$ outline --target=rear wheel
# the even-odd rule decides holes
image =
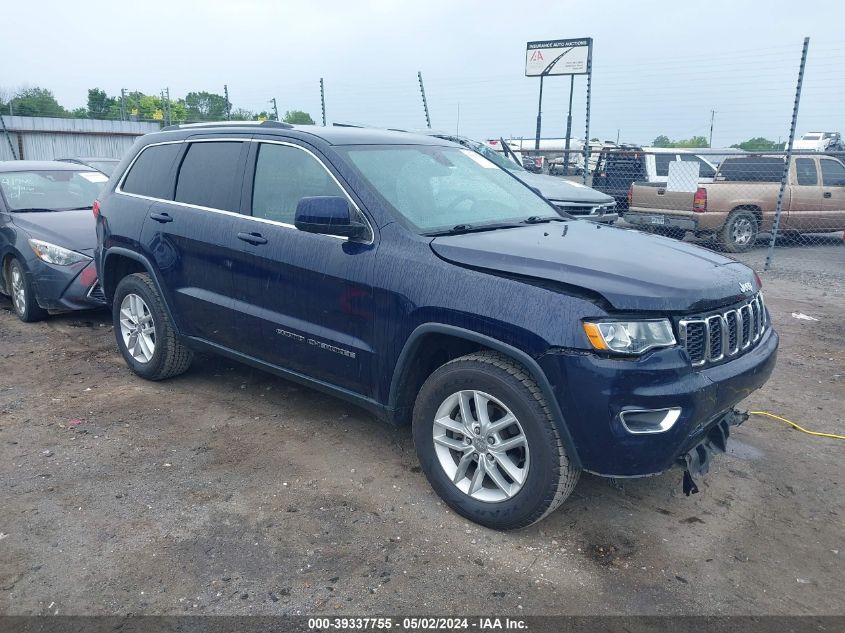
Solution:
[[[19,260],[12,258],[8,271],[9,291],[15,313],[19,319],[25,322],[33,322],[44,319],[48,315],[47,311],[38,305],[33,286]]]
[[[118,346],[127,364],[137,375],[150,380],[161,380],[184,373],[191,364],[193,353],[179,339],[157,289],[147,273],[136,273],[124,277],[117,286],[113,300],[113,316],[114,330]]]
[[[719,233],[719,240],[722,246],[729,252],[745,252],[751,248],[756,244],[759,228],[756,216],[749,210],[741,209],[733,211]]]
[[[479,352],[456,359],[437,369],[426,381],[418,395],[414,409],[413,432],[416,449],[422,468],[435,491],[454,511],[475,522],[494,529],[512,529],[525,527],[543,518],[555,509],[568,497],[578,480],[580,471],[571,464],[539,387],[522,366],[501,354],[490,352]]]

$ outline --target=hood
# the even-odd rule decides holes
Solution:
[[[96,245],[96,222],[90,209],[82,209],[69,211],[12,213],[13,222],[19,228],[29,234],[30,238],[39,239],[66,248],[86,254],[91,255]]]
[[[617,310],[672,312],[693,312],[722,306],[745,299],[758,289],[753,271],[745,265],[713,252],[679,241],[581,220],[573,220],[563,223],[552,223],[434,238],[430,246],[439,257],[458,265],[561,283],[599,294]],[[751,284],[752,292],[743,293],[739,284]]]
[[[577,182],[571,181],[565,178],[520,171],[511,173],[526,184],[539,190],[544,197],[548,200],[600,205],[614,203],[614,198]]]

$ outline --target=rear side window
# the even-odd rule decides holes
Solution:
[[[255,169],[252,209],[253,216],[288,224],[294,223],[297,204],[303,197],[318,196],[346,196],[324,167],[312,156],[303,150],[289,146],[263,143],[260,147]]]
[[[675,154],[662,154],[655,154],[655,166],[657,176],[668,177],[669,163],[675,161]]]
[[[825,186],[845,186],[845,167],[837,161],[829,159],[820,159],[823,182]]]
[[[816,166],[814,160],[809,158],[798,158],[795,163],[797,180],[798,185],[805,185],[812,186],[818,184],[818,178]]]
[[[706,178],[711,178],[715,176],[715,170],[711,165],[699,156],[690,154],[680,154],[681,161],[695,162],[699,163],[699,177]]]
[[[241,173],[239,167],[243,143],[236,141],[195,142],[191,143],[181,165],[177,179],[175,201],[211,208],[232,211],[239,211]]]
[[[168,200],[172,198],[172,166],[182,147],[180,143],[148,146],[140,154],[133,164],[123,182],[121,188],[123,192]]]

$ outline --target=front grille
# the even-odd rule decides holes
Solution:
[[[701,366],[737,356],[750,350],[759,342],[768,325],[762,293],[758,293],[753,299],[733,309],[704,315],[700,317],[683,319],[679,323],[679,331],[681,343],[689,355],[693,366]]]

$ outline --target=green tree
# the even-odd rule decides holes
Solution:
[[[668,147],[673,147],[672,142],[668,136],[662,135],[658,135],[654,140],[652,144],[655,147],[659,147],[663,148]]]
[[[707,138],[702,136],[693,136],[692,138],[679,140],[673,143],[673,147],[682,148],[706,148],[710,146]]]
[[[740,143],[732,145],[731,147],[744,150],[745,151],[782,151],[785,147],[786,143],[778,143],[762,137],[755,137]]]
[[[290,124],[311,125],[316,124],[309,114],[303,111],[295,110],[290,111],[286,111],[283,121]]]
[[[11,102],[12,109],[15,115],[26,116],[57,117],[66,117],[70,115],[56,100],[52,92],[46,89],[36,87],[22,90],[16,93]]]
[[[222,120],[226,119],[226,100],[224,96],[203,91],[201,92],[191,92],[187,94],[184,100],[188,120],[195,121],[207,121]]]
[[[105,91],[98,88],[90,88],[88,92],[87,106],[88,116],[95,119],[107,119],[112,118],[116,110],[119,118],[119,107],[118,100],[113,97],[109,97]]]

